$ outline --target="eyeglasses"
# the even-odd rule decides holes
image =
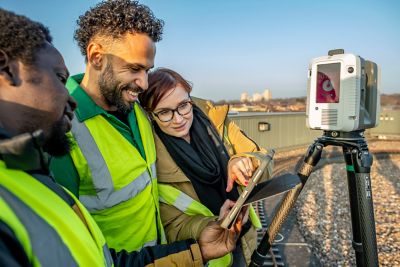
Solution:
[[[178,105],[176,109],[165,109],[161,111],[156,113],[154,111],[153,113],[160,121],[164,122],[168,122],[172,120],[174,116],[175,111],[176,112],[181,116],[183,116],[188,114],[191,112],[193,104],[193,102],[189,100],[190,101],[186,101]]]

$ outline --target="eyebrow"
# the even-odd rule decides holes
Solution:
[[[165,108],[160,108],[153,111],[154,112],[158,112],[170,110],[174,110],[171,108],[167,108],[167,107]],[[185,102],[186,102],[190,101],[190,97],[186,99],[185,99],[178,103],[178,104],[174,109],[178,108],[177,107]]]
[[[128,63],[124,66],[127,68],[138,68],[148,70],[153,68],[155,66],[153,65],[149,67],[145,67],[147,66],[137,63]]]
[[[61,73],[66,75],[66,79],[67,78],[71,75],[70,74],[67,68],[59,67],[55,67],[54,70],[56,72]]]

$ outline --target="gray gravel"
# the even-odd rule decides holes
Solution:
[[[347,183],[347,176],[344,163],[327,165],[316,171],[311,175],[296,204],[297,218],[300,230],[323,266],[355,266],[355,258],[351,243],[352,236]],[[400,154],[394,154],[384,159],[374,159],[371,175],[378,248],[380,266],[400,266]],[[400,142],[389,142],[385,145],[389,148],[400,147]]]

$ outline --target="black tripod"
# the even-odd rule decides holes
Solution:
[[[266,232],[257,249],[253,252],[252,259],[250,266],[262,266],[265,260],[273,242],[284,221],[294,206],[298,197],[313,169],[320,160],[323,147],[330,145],[342,147],[347,171],[351,215],[352,223],[353,239],[352,243],[355,251],[357,266],[379,266],[376,240],[375,225],[370,174],[370,168],[372,164],[372,157],[368,150],[368,146],[364,137],[364,130],[347,132],[324,131],[323,136],[319,138],[309,147],[304,160],[297,173],[302,182],[286,193]]]

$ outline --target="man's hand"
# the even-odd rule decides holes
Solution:
[[[207,262],[209,260],[221,257],[225,255],[234,250],[238,238],[243,224],[248,217],[248,208],[243,208],[239,214],[235,224],[231,229],[225,229],[220,226],[220,221],[228,214],[230,209],[234,206],[235,202],[230,200],[226,200],[220,210],[219,218],[219,222],[210,222],[203,230],[200,235],[199,241],[198,241],[204,262]]]
[[[235,181],[239,184],[247,186],[248,182],[249,178],[250,179],[253,172],[253,165],[251,159],[247,157],[239,157],[233,159],[229,161],[228,166],[228,179],[227,184],[226,191],[229,192],[233,189],[233,184]]]
[[[228,214],[231,209],[235,204],[237,202],[227,199],[224,203],[220,209],[219,218],[218,216],[218,221],[222,221]],[[242,224],[243,224],[247,223],[249,216],[249,205],[247,205],[242,207],[240,212],[239,212],[237,221],[238,221]]]
[[[201,233],[198,241],[204,262],[221,257],[225,255],[234,250],[236,242],[239,236],[241,228],[238,232],[235,226],[230,229],[225,229],[221,227],[219,222],[212,221],[205,227]]]

